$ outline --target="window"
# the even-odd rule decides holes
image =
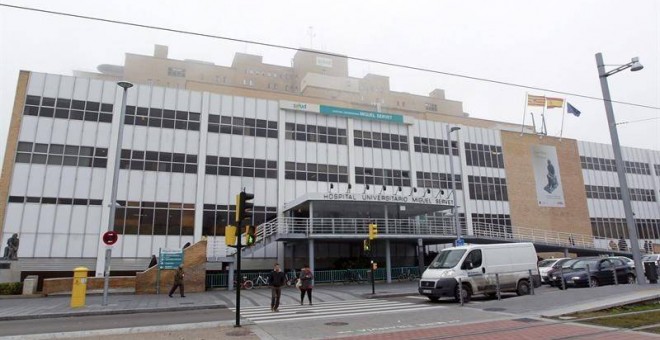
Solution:
[[[425,104],[425,108],[427,111],[431,111],[436,112],[438,111],[437,104],[431,103],[427,103]]]
[[[472,176],[468,176],[470,197],[473,199],[480,200],[508,201],[508,197],[506,183],[506,179],[502,178],[492,177]]]
[[[475,235],[482,235],[486,236],[494,234],[504,238],[510,237],[512,235],[511,220],[510,215],[506,214],[471,214],[474,232]]]
[[[407,136],[395,134],[383,133],[355,130],[354,133],[354,145],[359,146],[388,149],[408,151],[408,141]]]
[[[169,235],[173,236],[184,235],[192,235],[191,228],[194,224],[194,204],[188,204],[169,202],[155,202],[119,201],[121,207],[117,207],[115,218],[115,231],[122,234],[143,235]]]
[[[177,77],[186,77],[186,70],[183,68],[172,67],[168,67],[168,76]]]
[[[626,221],[625,218],[592,217],[591,219],[592,231],[594,236],[608,238],[612,239],[629,238]],[[638,234],[640,239],[656,239],[660,238],[660,219],[638,219],[634,219]]]
[[[466,257],[462,265],[461,269],[468,270],[481,267],[482,263],[482,255],[481,250],[477,249],[470,252]]]
[[[411,185],[410,174],[408,170],[399,170],[387,169],[373,168],[355,167],[356,175],[356,184],[362,184],[394,186],[403,186],[410,187]]]
[[[107,148],[98,148],[83,146],[72,145],[50,144],[23,142],[19,142],[17,149],[16,160],[17,163],[25,163],[72,166],[93,167],[105,168],[107,164]],[[66,157],[62,156],[64,154],[68,155]]]
[[[308,163],[285,162],[285,179],[307,181],[327,182],[336,183],[340,182],[343,183],[348,183],[348,166]]]
[[[124,124],[131,125],[157,127],[195,131],[199,131],[200,127],[200,113],[176,110],[153,108],[131,106],[127,106]]]
[[[426,153],[444,155],[449,155],[449,143],[447,140],[427,138],[428,137],[414,137],[414,146],[415,152],[419,152]],[[459,156],[458,144],[454,141],[452,141],[451,154],[455,156]]]
[[[277,161],[272,160],[250,159],[222,157],[207,155],[206,158],[206,166],[205,173],[209,175],[216,175],[244,177],[271,178],[277,180]]]
[[[203,220],[202,225],[202,234],[206,236],[224,236],[224,228],[233,221],[235,212],[235,206],[231,205],[224,205],[204,204]],[[250,223],[250,225],[258,226],[277,217],[277,207],[259,206],[254,206],[252,210],[253,212],[253,219]]]
[[[278,138],[278,125],[277,121],[267,121],[267,120],[226,116],[215,115],[209,114],[208,132],[213,133],[222,133],[240,135],[274,138]]]
[[[450,190],[452,189],[451,179],[451,175],[446,173],[417,172],[417,187],[422,188],[430,188]],[[456,190],[462,190],[463,186],[462,185],[461,178],[460,174],[454,174],[454,178]]]
[[[346,129],[331,127],[309,125],[290,123],[285,123],[285,135],[286,139],[293,140],[315,142],[332,144],[347,145],[347,133]]]
[[[145,151],[122,149],[120,160],[120,168],[125,169],[151,171],[173,172],[197,174],[197,156],[190,154],[173,153],[150,151]]]
[[[113,104],[90,101],[73,100],[62,98],[53,98],[33,96],[27,95],[26,102],[23,112],[24,115],[28,115],[46,117],[52,117],[57,118],[101,122],[112,122],[112,116]]]
[[[466,165],[475,166],[497,168],[504,168],[504,163],[502,153],[502,147],[493,145],[489,145],[470,143],[464,143],[465,149]]]

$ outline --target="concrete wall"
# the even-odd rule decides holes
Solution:
[[[51,294],[62,293],[70,294],[72,289],[73,277],[63,278],[44,279],[42,293],[46,296]],[[116,290],[120,289],[123,291],[129,292],[133,290],[135,286],[135,277],[129,276],[117,276],[109,278],[109,290]],[[102,291],[104,287],[104,277],[88,277],[87,286],[87,294],[91,291]]]

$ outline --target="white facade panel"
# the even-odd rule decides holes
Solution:
[[[145,150],[147,146],[146,137],[147,139],[147,127],[143,126],[135,126],[133,130],[133,133],[132,144],[131,148],[135,150]],[[124,148],[128,146],[123,146]]]
[[[183,198],[182,202],[190,203],[194,203],[196,200],[196,191],[197,175],[191,174],[184,174],[184,187]]]
[[[155,151],[159,151],[160,149],[160,130],[162,130],[163,129],[151,127],[147,127],[146,144],[146,150]]]
[[[53,232],[55,218],[56,206],[55,204],[42,204],[39,213],[39,220],[37,228],[37,232],[42,234],[45,233],[49,234]]]
[[[102,199],[104,192],[105,179],[107,171],[105,168],[93,168],[91,178],[89,198],[94,199]]]
[[[136,171],[130,170],[132,171],[128,171],[128,176],[129,180],[127,200],[134,201],[142,201],[142,184],[144,176],[144,173],[140,171]]]
[[[12,180],[10,186],[10,196],[25,196],[27,191],[27,187],[29,175],[30,165],[26,163],[16,163],[14,167],[14,171],[12,175]]]
[[[7,204],[5,221],[3,231],[11,234],[15,233],[19,233],[22,225],[22,219],[24,204],[18,203],[9,203]],[[6,239],[4,244],[2,245],[6,245]]]
[[[67,131],[66,140],[65,144],[74,145],[81,145],[82,132],[83,126],[83,122],[76,120],[69,120],[69,126]]]
[[[71,218],[72,206],[70,205],[57,205],[55,217],[54,233],[59,234],[67,234],[69,230]]]
[[[102,206],[89,206],[87,209],[87,216],[85,226],[85,234],[95,235],[97,237],[101,235],[101,231],[106,232],[108,225],[108,221],[102,221]]]
[[[122,250],[121,255],[123,257],[132,258],[136,257],[137,253],[137,247],[138,243],[137,241],[138,235],[123,235],[119,242],[122,242],[121,247]]]
[[[171,176],[170,192],[169,201],[172,202],[183,202],[183,195],[184,175],[180,173],[172,173]]]
[[[21,237],[23,233],[35,233],[37,230],[39,213],[40,209],[40,205],[33,203],[26,203],[24,208],[22,221],[21,222],[21,232]]]
[[[73,99],[78,100],[86,100],[88,91],[89,85],[90,80],[86,78],[76,78],[75,81],[74,89],[73,94]]]
[[[49,257],[50,253],[51,245],[53,241],[53,237],[52,234],[37,234],[36,237],[34,257]],[[20,242],[25,242],[22,238]]]
[[[52,74],[47,74],[46,76],[45,83],[42,96],[47,97],[53,98],[57,97],[58,93],[58,90],[60,86],[60,82],[61,76]]]
[[[91,180],[92,176],[92,168],[88,167],[79,167],[77,173],[75,186],[74,197],[79,198],[86,198],[89,196]]]
[[[137,257],[143,257],[141,258],[150,257],[153,253],[151,247],[152,240],[152,236],[137,236],[137,241],[139,245],[137,248]]]
[[[190,154],[197,154],[199,150],[199,147],[200,133],[196,131],[187,131],[186,138],[187,136],[186,144],[186,148],[185,153]]]
[[[87,213],[87,206],[78,205],[74,205],[72,211],[71,225],[69,231],[72,234],[85,234],[85,229]]]
[[[19,235],[20,239],[20,245],[18,251],[18,258],[25,258],[34,257],[34,253],[36,238],[36,234],[32,233],[22,233]]]
[[[27,90],[27,95],[40,96],[42,95],[46,77],[46,74],[42,73],[31,73],[28,83]]]
[[[174,130],[173,151],[171,152],[178,153],[186,153],[186,147],[187,131],[185,130],[180,130],[176,129],[178,130]]]
[[[152,202],[156,201],[156,197],[157,179],[158,179],[157,172],[151,171],[145,171],[143,176],[142,201],[147,201]]]
[[[60,258],[67,257],[67,244],[69,236],[66,234],[54,234],[52,244],[50,250],[50,256],[53,257]]]
[[[84,238],[82,234],[70,234],[69,237],[67,247],[67,257],[82,257],[83,252],[82,252],[84,245]]]
[[[84,242],[83,246],[84,246],[82,254],[82,257],[86,258],[95,257],[97,254],[100,236],[98,235],[84,235],[83,238]]]
[[[39,118],[35,137],[34,141],[37,143],[43,143],[48,144],[50,143],[51,135],[53,124],[54,118],[45,118],[41,117],[43,118]]]
[[[39,122],[39,118],[34,116],[23,116],[20,129],[19,136],[19,141],[29,141],[31,142],[35,140],[35,136],[37,131],[37,127]]]
[[[39,164],[33,164],[30,169],[27,190],[27,196],[34,196],[41,197],[43,192],[43,188],[45,177],[45,165]]]
[[[168,202],[169,198],[171,174],[169,173],[157,172],[157,182],[158,184],[156,188],[156,202]]]

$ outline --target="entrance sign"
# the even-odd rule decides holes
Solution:
[[[326,115],[338,116],[348,118],[352,118],[366,120],[371,120],[387,122],[399,124],[412,124],[412,121],[403,115],[390,113],[368,111],[356,109],[336,107],[324,105],[305,103],[282,100],[279,103],[281,109],[318,113]]]
[[[159,269],[177,269],[179,265],[183,264],[183,250],[179,249],[161,249],[159,259]]]

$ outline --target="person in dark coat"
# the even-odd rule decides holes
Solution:
[[[157,262],[157,257],[154,255],[152,255],[151,260],[148,266],[148,268],[150,268],[156,266],[158,261]]]
[[[170,298],[174,297],[172,295],[178,287],[180,290],[180,294],[182,298],[185,298],[184,289],[184,277],[185,275],[183,269],[183,265],[181,264],[176,271],[174,278],[174,283],[169,293]]]
[[[620,251],[627,251],[628,248],[626,240],[622,237],[621,237],[618,242],[618,246]]]
[[[304,303],[304,298],[305,294],[307,294],[309,305],[312,305],[312,295],[313,279],[314,277],[312,272],[308,265],[305,265],[301,270],[299,279],[301,280],[301,284],[299,288],[301,293],[300,296],[300,304],[303,305]]]
[[[271,288],[271,311],[278,312],[280,302],[281,292],[281,287],[286,284],[286,275],[281,271],[278,263],[275,263],[273,271],[269,275],[268,282]]]

